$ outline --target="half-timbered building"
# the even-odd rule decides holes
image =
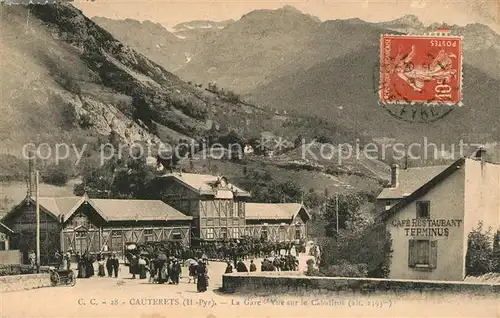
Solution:
[[[257,238],[267,239],[271,241],[280,242],[298,240],[304,240],[307,236],[307,229],[306,225],[311,217],[303,205],[299,203],[282,203],[278,204],[268,203],[246,203],[246,235]]]
[[[157,241],[174,240],[182,242],[185,246],[190,244],[190,230],[192,218],[183,214],[174,208],[159,200],[132,200],[92,199],[84,197],[39,197],[40,221],[40,255],[42,264],[50,262],[50,256],[57,250],[65,251],[70,249],[76,252],[86,252],[112,251],[122,254],[126,243],[141,243],[149,241]],[[25,255],[36,248],[36,200],[32,197],[28,197],[4,217],[3,221],[14,233],[11,240],[11,249],[18,249]]]
[[[192,235],[195,240],[205,240],[237,239],[246,236],[268,239],[275,242],[299,239],[303,239],[307,236],[306,223],[311,217],[301,203],[285,203],[281,204],[265,203],[248,203],[249,193],[228,182],[224,176],[218,176],[184,173],[180,172],[167,174],[155,181],[154,188],[161,189],[160,196],[165,202],[187,215],[193,216]]]
[[[160,195],[163,201],[185,214],[193,217],[192,229],[191,234],[195,240],[209,240],[231,238],[239,238],[245,234],[245,204],[250,195],[249,193],[229,183],[225,177],[221,177],[209,175],[182,173],[170,173],[156,180],[155,187],[160,188]]]

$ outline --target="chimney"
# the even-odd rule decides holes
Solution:
[[[391,186],[392,188],[396,188],[398,186],[399,180],[399,166],[398,164],[394,164],[392,165],[391,166]]]
[[[484,160],[485,155],[486,153],[486,149],[482,146],[481,146],[474,150],[472,157],[475,159],[479,159]]]

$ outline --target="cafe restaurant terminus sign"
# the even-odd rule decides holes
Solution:
[[[448,237],[450,232],[450,228],[459,228],[462,224],[462,220],[458,219],[403,219],[401,220],[393,220],[391,223],[393,227],[403,228],[406,236],[419,236],[442,237]]]

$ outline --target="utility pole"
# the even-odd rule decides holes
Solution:
[[[37,271],[39,271],[40,265],[40,218],[39,197],[39,172],[40,171],[36,170],[35,175],[36,195],[36,253]]]
[[[338,208],[339,210],[338,197],[338,192],[336,195],[336,231],[338,235],[339,229],[339,213]]]

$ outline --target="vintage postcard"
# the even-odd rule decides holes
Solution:
[[[106,0],[5,0],[0,2],[0,111],[0,311],[0,317],[170,317],[500,317],[500,0],[234,1]]]

